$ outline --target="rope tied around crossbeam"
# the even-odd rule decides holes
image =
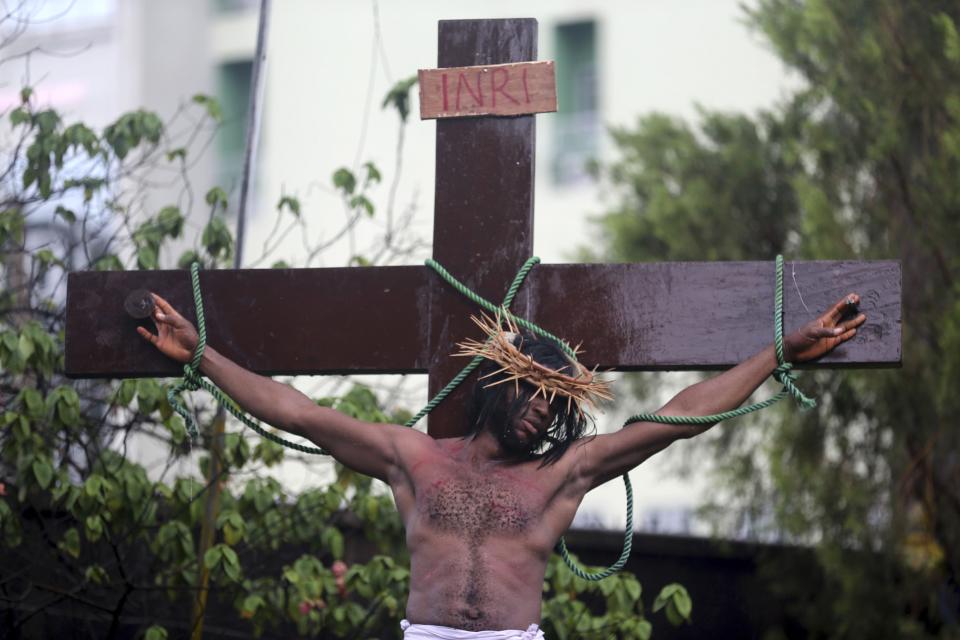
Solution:
[[[329,455],[326,450],[289,441],[264,429],[247,415],[235,402],[199,373],[199,367],[206,344],[206,330],[199,276],[199,263],[192,263],[191,277],[197,321],[198,341],[191,361],[184,365],[184,375],[180,382],[168,390],[167,397],[171,406],[183,419],[192,441],[200,437],[195,421],[178,397],[182,392],[205,389],[244,424],[268,440],[303,453]],[[705,416],[668,416],[652,413],[638,413],[627,419],[621,429],[637,421],[679,425],[695,425],[712,424],[767,408],[790,394],[804,410],[816,407],[816,401],[803,394],[795,384],[796,378],[792,363],[785,361],[783,339],[783,257],[778,254],[775,265],[774,344],[778,365],[771,376],[784,387],[776,395],[763,401],[729,411]],[[576,360],[576,352],[568,343],[533,323],[510,313],[509,308],[530,270],[541,261],[535,255],[526,261],[516,275],[501,305],[497,306],[472,291],[434,260],[428,258],[425,263],[456,290],[482,308],[510,321],[532,333],[554,340],[571,360]],[[625,486],[627,509],[623,549],[618,559],[609,567],[593,573],[586,572],[573,562],[562,536],[557,544],[557,551],[574,574],[582,579],[597,581],[616,573],[627,563],[632,547],[633,525],[633,492],[629,477],[626,473],[621,476]],[[428,414],[460,384],[484,359],[476,355],[461,371],[416,414],[404,424],[410,428]]]

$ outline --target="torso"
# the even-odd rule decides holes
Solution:
[[[407,618],[413,623],[442,625],[468,630],[525,629],[530,623],[539,622],[543,580],[546,564],[556,540],[570,524],[583,493],[569,487],[569,465],[562,461],[541,468],[538,460],[513,464],[470,460],[465,449],[468,439],[435,440],[418,448],[401,469],[402,478],[390,481],[405,528],[411,560],[411,589],[407,606]]]

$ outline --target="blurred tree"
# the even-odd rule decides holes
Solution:
[[[398,637],[410,579],[402,526],[389,493],[369,479],[336,465],[330,484],[291,494],[272,476],[275,466],[294,455],[231,424],[223,437],[220,481],[225,486],[215,524],[215,543],[203,553],[196,550],[208,477],[213,401],[199,394],[189,400],[204,437],[191,444],[182,421],[167,402],[166,385],[154,379],[69,381],[63,375],[66,275],[73,269],[154,269],[199,261],[208,269],[230,264],[234,242],[227,217],[228,193],[214,185],[200,203],[187,177],[196,153],[208,144],[222,117],[217,100],[198,94],[169,121],[143,109],[123,115],[102,130],[64,121],[60,113],[39,103],[29,86],[0,122],[0,585],[0,636],[5,638],[76,637],[161,639],[190,636],[190,609],[197,595],[197,575],[203,566],[210,571],[204,637],[279,633],[328,638]],[[598,584],[579,579],[553,557],[545,584],[544,627],[559,637],[649,639],[652,624],[644,618],[640,584],[626,572]],[[278,255],[284,236],[299,231],[308,264],[330,246],[329,234],[339,238],[377,216],[379,169],[369,162],[355,169],[339,168],[330,181],[346,215],[342,228],[309,233],[310,210],[293,195],[283,195],[276,206],[276,222],[255,262],[273,260],[273,267],[290,266]],[[354,265],[403,259],[422,244],[409,236],[409,212],[392,217],[396,181],[386,200],[388,222],[368,249],[349,258]],[[387,412],[371,389],[355,386],[316,400],[363,421],[404,423],[411,415],[402,409]],[[688,622],[693,604],[681,586],[667,585],[651,606],[673,624]],[[399,159],[412,82],[404,79],[391,90],[384,104],[400,114]],[[155,211],[144,206],[158,177],[180,197]],[[27,28],[17,9],[0,19]]]
[[[797,259],[902,259],[904,296],[903,367],[901,371],[820,373],[804,376],[804,383],[822,399],[817,410],[801,414],[785,403],[776,412],[714,430],[697,453],[716,461],[716,490],[705,510],[721,533],[814,544],[826,579],[821,585],[806,584],[798,567],[768,566],[774,587],[792,600],[811,637],[852,638],[957,637],[960,627],[960,399],[956,389],[960,363],[960,79],[960,5],[951,0],[761,0],[746,11],[750,22],[783,61],[806,82],[781,105],[754,117],[706,112],[696,127],[663,115],[646,115],[633,127],[613,131],[620,159],[597,169],[610,188],[613,203],[599,221],[602,245],[610,258],[624,260],[770,259],[777,251]],[[869,292],[862,292],[866,314],[871,312]]]

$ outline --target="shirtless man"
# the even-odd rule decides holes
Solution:
[[[673,442],[703,433],[711,425],[685,426],[636,422],[615,433],[584,437],[585,418],[556,398],[552,404],[526,384],[487,386],[497,375],[478,383],[467,437],[436,439],[411,428],[362,422],[317,404],[293,388],[245,370],[207,346],[199,369],[247,411],[266,423],[310,440],[348,467],[388,483],[404,525],[411,562],[411,589],[406,608],[405,638],[471,638],[471,632],[508,630],[501,635],[484,634],[484,638],[540,638],[541,594],[546,565],[557,540],[567,530],[585,493],[628,471]],[[771,345],[737,366],[680,392],[657,412],[666,415],[706,415],[728,411],[742,404],[778,365]],[[852,293],[785,340],[785,357],[790,363],[816,359],[852,337],[865,320],[863,313],[847,319],[860,298]],[[178,362],[189,362],[199,339],[193,326],[155,294],[157,336],[141,327],[138,332],[165,354]],[[572,371],[571,363],[553,342],[522,335],[513,342],[549,369]]]

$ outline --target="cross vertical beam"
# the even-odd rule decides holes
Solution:
[[[436,177],[433,258],[480,295],[499,304],[514,276],[533,250],[533,205],[535,142],[535,120],[533,115],[444,119],[436,122]],[[531,61],[537,58],[537,21],[530,19],[440,21],[439,25],[438,64],[440,68]],[[429,393],[432,398],[468,361],[463,358],[450,358],[451,345],[477,331],[468,317],[478,312],[474,305],[438,279],[431,290],[429,345]],[[428,417],[428,432],[436,438],[463,435],[466,426],[465,411],[473,380],[471,376]],[[528,295],[522,289],[511,308],[526,317]],[[464,90],[464,99],[472,99]]]

